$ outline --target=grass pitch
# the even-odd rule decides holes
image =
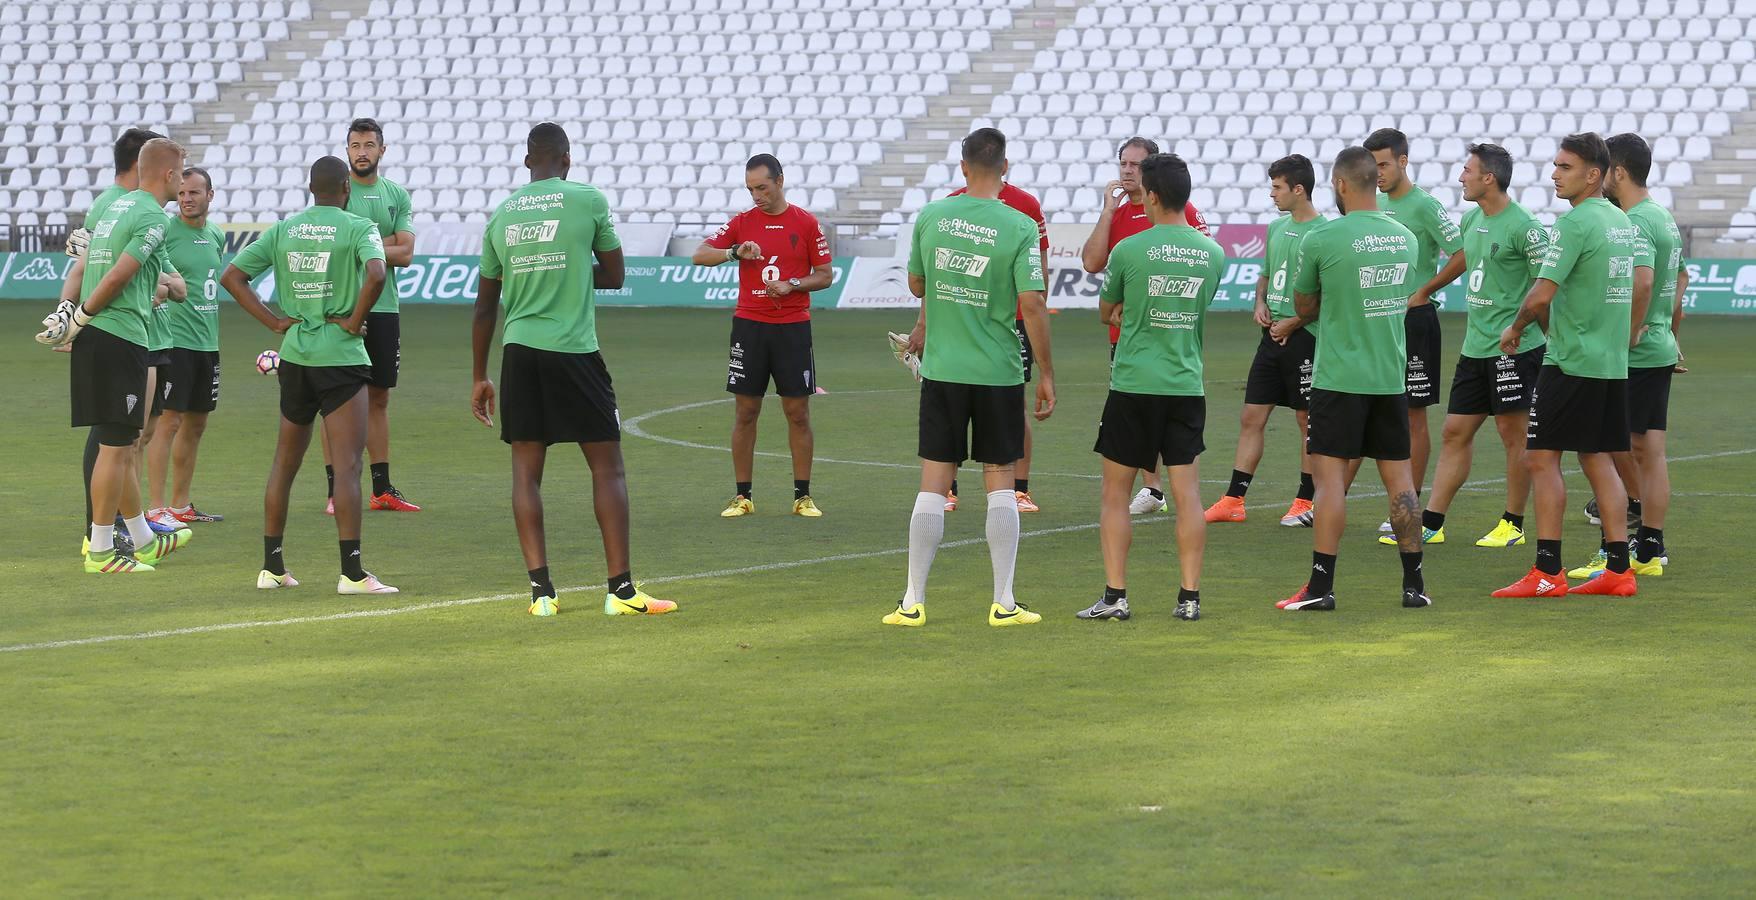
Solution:
[[[1373,542],[1385,501],[1356,495],[1340,563],[1337,614],[1284,614],[1271,605],[1303,581],[1311,534],[1276,524],[1297,482],[1292,417],[1276,414],[1246,524],[1211,527],[1200,623],[1175,622],[1171,518],[1159,514],[1137,527],[1128,624],[1073,621],[1101,588],[1093,439],[1107,375],[1102,330],[1084,310],[1055,317],[1061,407],[1038,431],[1033,491],[1045,511],[1025,518],[1017,594],[1047,618],[1038,628],[995,630],[984,624],[990,584],[979,503],[951,515],[930,590],[931,625],[917,632],[879,626],[904,584],[907,517],[916,488],[914,392],[881,340],[913,314],[831,313],[817,317],[816,494],[826,518],[792,518],[783,419],[771,401],[760,434],[754,519],[716,518],[731,490],[722,311],[604,310],[598,320],[626,422],[636,577],[683,608],[665,619],[607,619],[596,611],[604,574],[583,459],[556,447],[546,481],[552,571],[566,592],[560,618],[533,620],[510,516],[507,448],[468,414],[468,309],[414,306],[404,312],[404,381],[393,397],[393,478],[426,512],[366,514],[365,562],[404,593],[384,600],[335,596],[336,550],[315,449],[297,485],[285,552],[300,589],[256,592],[262,488],[274,439],[275,389],[250,366],[272,336],[230,307],[223,318],[224,385],[197,471],[197,504],[227,515],[154,575],[102,581],[76,568],[81,434],[67,428],[65,359],[28,343],[37,305],[3,304],[1,494],[11,533],[1,564],[0,870],[12,895],[565,895],[1736,894],[1756,882],[1749,844],[1756,815],[1756,695],[1749,687],[1756,631],[1738,547],[1756,524],[1756,426],[1748,412],[1756,321],[1695,318],[1683,334],[1692,372],[1674,382],[1670,569],[1631,600],[1496,601],[1487,596],[1528,569],[1534,552],[1470,547],[1501,510],[1497,444],[1484,428],[1475,470],[1427,564],[1433,609],[1401,610],[1394,552]],[[1254,330],[1240,314],[1210,318],[1207,479],[1227,477]],[[1565,562],[1577,566],[1595,548],[1580,477],[1571,476]],[[1448,367],[1463,323],[1446,315]]]

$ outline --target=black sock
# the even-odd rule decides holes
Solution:
[[[83,465],[85,491],[86,513],[82,526],[82,536],[89,537],[91,526],[93,522],[91,486],[92,478],[99,452],[100,445],[94,428],[89,428],[84,454]]]
[[[1162,501],[1165,496],[1163,490],[1148,487],[1147,489],[1149,493],[1154,499]]]
[[[533,600],[543,597],[556,597],[556,592],[551,582],[548,566],[537,568],[528,571],[532,592]]]
[[[1424,579],[1422,571],[1423,552],[1418,550],[1413,552],[1400,552],[1403,571],[1403,590],[1408,591],[1424,592]]]
[[[796,501],[810,494],[810,483],[809,479],[794,479],[794,495]]]
[[[1619,573],[1627,572],[1629,568],[1629,545],[1627,541],[1607,543],[1607,563],[1606,567],[1610,572]]]
[[[351,581],[359,581],[365,577],[365,572],[362,565],[360,545],[360,540],[340,540],[340,555],[343,575]]]
[[[1119,589],[1106,585],[1103,598],[1103,602],[1107,604],[1112,604],[1126,599],[1126,593],[1125,589]]]
[[[1231,474],[1231,481],[1225,496],[1244,498],[1253,479],[1253,474],[1234,469]]]
[[[1643,562],[1649,562],[1656,558],[1664,556],[1663,530],[1642,525],[1636,531],[1636,558]]]
[[[957,480],[954,478],[950,488],[950,495],[955,496],[957,493]]]
[[[389,472],[390,465],[387,461],[383,463],[371,463],[369,467],[371,476],[372,490],[373,495],[381,495],[389,493],[393,490]]]
[[[1609,544],[1607,537],[1600,537],[1600,552],[1608,554]]]
[[[1179,588],[1178,599],[1178,603],[1193,601],[1198,603],[1199,599],[1199,590],[1192,590]]]
[[[1641,500],[1637,498],[1629,498],[1627,501],[1627,512],[1630,517],[1640,517],[1642,513]]]
[[[610,577],[607,582],[608,592],[624,600],[632,599],[637,593],[629,571]]]
[[[1306,593],[1313,597],[1320,597],[1332,593],[1337,559],[1336,555],[1313,552],[1311,571]]]
[[[1561,555],[1561,540],[1546,540],[1538,538],[1537,545],[1536,568],[1548,575],[1557,576],[1562,572]]]
[[[1029,479],[1015,479],[1014,491],[1018,493],[1029,493]]]
[[[1309,501],[1314,500],[1314,484],[1311,473],[1307,473],[1301,472],[1300,479],[1300,485],[1296,495],[1297,499]]]
[[[268,536],[264,535],[264,560],[263,569],[277,576],[285,576],[286,572],[282,548],[284,536]]]
[[[736,496],[744,497],[746,499],[752,499],[752,482],[736,482],[735,488],[736,492]]]
[[[1520,514],[1515,514],[1508,511],[1503,512],[1502,518],[1516,528],[1523,529],[1524,525],[1524,516]]]
[[[332,499],[334,495],[335,472],[333,465],[326,465],[325,468],[327,483],[328,497]]]
[[[1436,531],[1442,529],[1447,514],[1430,510],[1424,510],[1422,514],[1422,523],[1423,527],[1429,530]]]

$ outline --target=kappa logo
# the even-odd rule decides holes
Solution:
[[[544,220],[535,222],[517,223],[505,226],[504,234],[506,247],[511,247],[534,243],[547,243],[554,240],[558,232],[559,220]]]
[[[58,270],[51,259],[47,257],[39,257],[32,260],[22,269],[11,276],[14,281],[61,281],[65,275]]]

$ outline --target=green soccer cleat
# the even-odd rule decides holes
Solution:
[[[83,557],[83,571],[88,574],[129,574],[146,573],[155,571],[154,567],[131,557],[120,554],[112,550],[98,553],[89,553]]]
[[[187,528],[158,534],[143,547],[137,548],[135,555],[140,562],[155,567],[162,564],[167,557],[188,544],[192,538],[193,532]]]

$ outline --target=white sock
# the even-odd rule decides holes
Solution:
[[[151,529],[142,513],[125,521],[131,540],[137,548],[144,550],[154,539],[155,534]]]
[[[994,577],[994,602],[1009,611],[1016,608],[1013,592],[1014,571],[1020,531],[1020,522],[1015,491],[1009,489],[988,492],[988,509],[986,523],[986,534],[989,547]]]
[[[90,543],[90,549],[93,554],[114,551],[114,525],[95,525],[91,525]]]
[[[179,507],[169,508],[169,511],[174,514],[181,513],[186,513],[190,512],[192,508],[192,504]]]
[[[924,602],[928,575],[943,535],[946,496],[934,493],[922,492],[917,495],[909,529],[908,586],[902,604],[902,608],[910,608],[919,603]]]

